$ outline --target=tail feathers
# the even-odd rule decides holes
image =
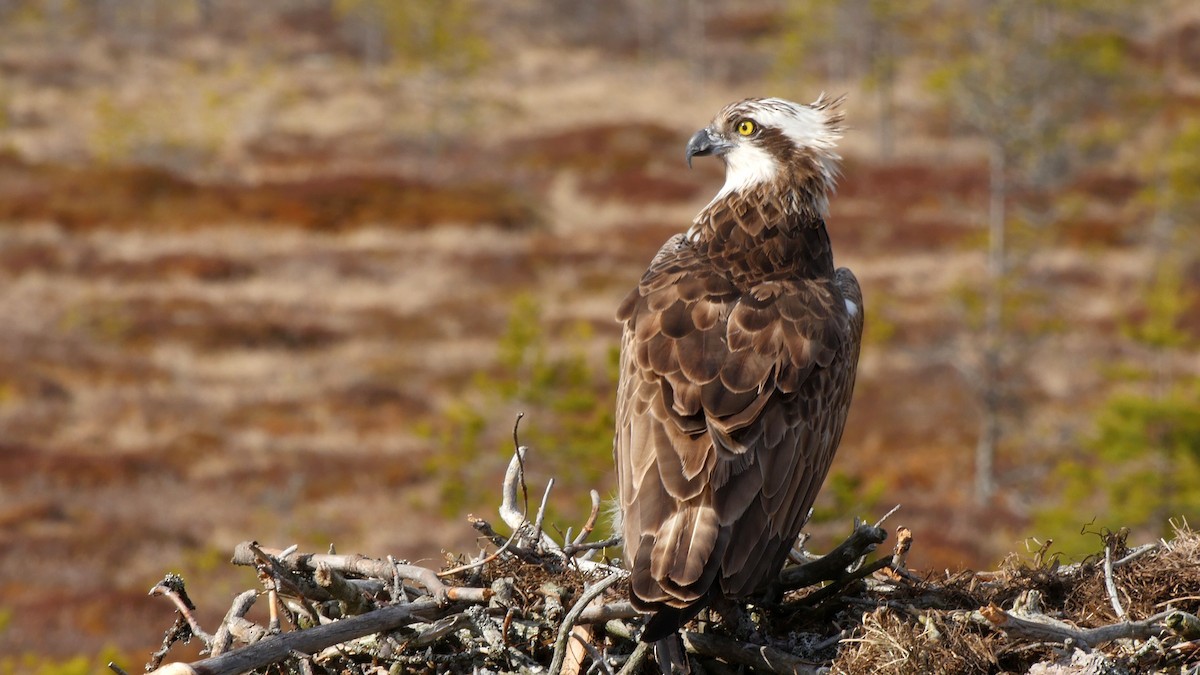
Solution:
[[[678,633],[673,633],[655,642],[655,652],[656,660],[663,675],[691,675],[692,672],[681,637]]]
[[[697,615],[708,603],[705,597],[693,604],[683,608],[667,607],[655,611],[645,623],[640,639],[644,642],[658,642],[675,633]]]

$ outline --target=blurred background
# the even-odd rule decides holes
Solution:
[[[550,523],[579,531],[592,488],[611,494],[611,432],[618,330],[612,312],[665,239],[686,227],[723,181],[719,161],[682,162],[685,141],[728,101],[763,94],[810,102],[822,91],[846,95],[845,172],[828,221],[839,264],[854,268],[866,293],[867,333],[849,428],[811,524],[816,551],[901,503],[889,523],[914,529],[914,569],[979,568],[1044,545],[1072,556],[1100,549],[1096,533],[1126,527],[1143,543],[1200,509],[1200,4],[1180,1],[854,0],[269,0],[0,0],[0,673],[90,673],[114,655],[134,670],[158,644],[174,609],[145,593],[168,570],[184,574],[204,628],[214,630],[235,592],[254,585],[253,572],[226,564],[238,541],[406,558],[432,566],[481,548],[464,516],[493,517],[518,411],[534,494],[555,477]]]

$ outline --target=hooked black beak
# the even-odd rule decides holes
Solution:
[[[691,138],[686,149],[686,160],[690,169],[692,165],[692,157],[697,156],[705,156],[717,154],[726,149],[724,144],[719,138],[714,136],[710,129],[706,128],[695,133]]]

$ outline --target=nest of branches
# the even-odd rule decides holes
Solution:
[[[856,524],[847,540],[820,558],[805,552],[802,539],[772,592],[754,602],[703,613],[680,633],[689,660],[698,672],[841,673],[1077,673],[1200,672],[1200,536],[1181,523],[1172,538],[1129,549],[1121,533],[1105,535],[1103,551],[1082,562],[1065,565],[1042,550],[1028,560],[1013,556],[996,571],[934,576],[916,574],[905,565],[913,534],[901,526],[891,551],[875,554],[888,535],[878,524]],[[523,446],[514,454],[504,480],[500,517],[513,534],[502,537],[486,519],[468,518],[495,549],[471,559],[449,559],[439,571],[395,560],[272,549],[248,541],[236,547],[232,563],[255,567],[262,587],[239,594],[215,633],[206,633],[196,621],[182,579],[171,574],[150,591],[174,601],[178,616],[145,670],[158,674],[309,673],[361,674],[493,672],[606,673],[658,673],[651,647],[638,640],[643,619],[629,604],[625,571],[596,555],[618,540],[589,542],[601,503],[593,490],[591,517],[576,535],[556,540],[542,529],[546,497],[532,522],[525,516]],[[201,639],[208,657],[196,663],[163,663],[174,642]],[[264,596],[270,616],[265,626],[245,618],[250,607]]]

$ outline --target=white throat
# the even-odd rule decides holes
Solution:
[[[739,192],[756,185],[773,181],[779,172],[779,164],[771,154],[756,146],[748,144],[743,144],[728,153],[725,157],[726,171],[726,182],[713,200],[720,199],[732,193]]]

